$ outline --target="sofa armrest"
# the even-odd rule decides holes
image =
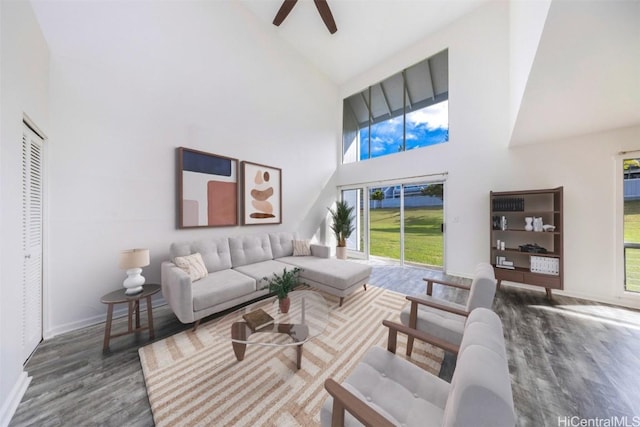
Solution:
[[[165,300],[182,323],[190,323],[195,321],[193,310],[192,284],[191,279],[185,271],[179,268],[173,263],[165,260],[161,265],[161,279],[162,293]]]
[[[329,258],[330,256],[330,250],[329,246],[317,244],[312,244],[310,245],[311,253],[312,255],[321,258]]]

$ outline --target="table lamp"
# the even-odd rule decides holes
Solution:
[[[145,278],[140,274],[142,271],[142,267],[149,265],[150,261],[149,253],[149,249],[131,249],[121,251],[119,267],[126,270],[127,276],[122,285],[126,288],[125,295],[133,295],[143,291],[142,285],[145,283]]]

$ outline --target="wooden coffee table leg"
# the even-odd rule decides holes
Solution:
[[[235,342],[232,342],[233,349],[235,354],[238,361],[242,361],[244,358],[246,348],[246,344],[239,343]]]
[[[302,355],[303,348],[303,344],[301,344],[297,346],[297,369],[300,369],[301,367]]]
[[[105,326],[105,334],[103,344],[103,351],[104,351],[108,350],[111,332],[114,304],[109,303],[108,306],[107,314],[107,318]]]
[[[231,327],[231,335],[232,339],[237,340],[241,340],[243,341],[247,339],[246,324],[243,322],[234,322]],[[232,344],[234,352],[238,361],[243,361],[244,357],[247,344],[234,341],[232,341]]]

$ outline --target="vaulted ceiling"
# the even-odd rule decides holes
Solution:
[[[515,113],[511,144],[515,145],[561,138],[620,127],[640,124],[640,24],[640,0],[604,0],[586,1],[550,0],[550,5],[520,105]],[[300,0],[280,27],[271,24],[283,0],[229,0],[229,5],[247,15],[249,25],[261,25],[291,46],[332,81],[339,86],[491,0],[328,0],[338,28],[335,34],[329,34],[312,0]],[[104,11],[109,2],[57,2],[41,0],[31,0],[52,52],[65,54],[72,51],[87,56],[108,56],[112,49],[127,49],[132,58],[144,53],[141,38],[152,38],[158,29],[145,27],[146,22],[137,23],[125,15],[105,16]],[[145,3],[131,0],[132,8],[143,8]],[[232,49],[234,39],[224,40]]]

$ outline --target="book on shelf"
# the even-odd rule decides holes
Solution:
[[[274,323],[274,318],[267,313],[263,309],[258,309],[243,315],[243,318],[252,331],[255,331],[260,328],[270,325]]]
[[[515,267],[512,265],[496,264],[495,267],[505,269],[515,270]]]

